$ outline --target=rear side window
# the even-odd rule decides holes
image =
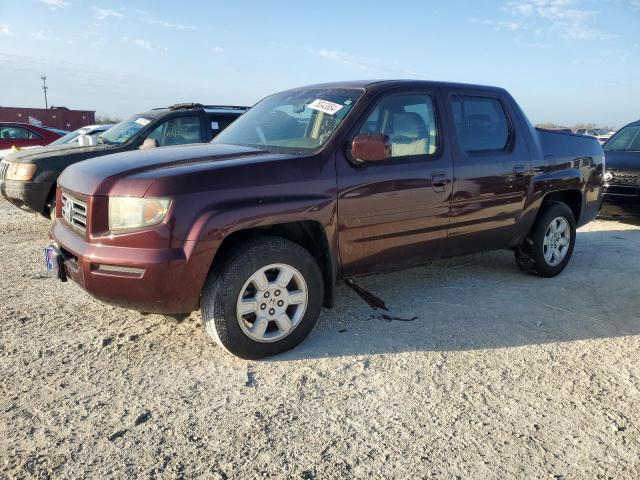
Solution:
[[[238,116],[227,115],[221,114],[209,114],[209,118],[212,132],[214,137],[223,130],[227,128]]]
[[[509,144],[510,136],[508,119],[500,101],[494,98],[484,97],[454,95],[451,100],[454,119],[459,141],[462,149],[468,152],[496,151],[506,149]]]
[[[363,124],[359,133],[374,133],[387,135],[391,141],[392,158],[419,155],[431,155],[436,152],[438,144],[437,127],[434,107],[431,95],[391,95],[382,99]]]

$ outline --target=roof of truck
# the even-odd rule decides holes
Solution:
[[[160,117],[166,114],[182,110],[203,110],[208,113],[234,114],[239,115],[251,108],[247,106],[227,105],[206,105],[198,103],[181,103],[163,107],[155,108],[140,114],[141,115],[156,117]]]
[[[295,90],[307,88],[365,88],[369,90],[374,89],[384,89],[395,86],[405,86],[426,87],[430,88],[439,87],[477,89],[494,91],[503,89],[499,87],[483,85],[436,81],[405,79],[384,79],[382,80],[364,80],[324,83],[295,88],[290,90]]]

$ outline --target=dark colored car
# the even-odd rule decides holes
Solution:
[[[8,201],[25,210],[52,216],[55,210],[55,192],[57,178],[66,167],[80,161],[120,152],[152,147],[208,142],[248,109],[248,107],[224,106],[205,106],[198,104],[178,104],[170,107],[156,109],[132,116],[97,136],[99,143],[95,145],[81,146],[77,143],[51,146],[44,148],[27,150],[6,155],[0,164],[0,192]]]
[[[621,210],[636,214],[640,213],[640,121],[636,121],[625,126],[609,139],[603,146],[605,152],[607,173],[605,177],[604,200],[608,205],[617,207]]]
[[[9,149],[13,147],[22,148],[22,147],[41,146],[47,145],[62,136],[63,134],[48,129],[25,123],[5,122],[0,122],[0,150]]]
[[[571,257],[578,227],[595,218],[602,203],[603,149],[594,138],[534,129],[506,90],[491,87],[419,81],[378,81],[328,84],[294,89],[265,98],[208,145],[186,146],[117,154],[108,161],[90,160],[67,168],[59,180],[57,217],[51,228],[51,245],[45,250],[49,269],[63,279],[69,277],[102,301],[145,312],[183,315],[200,307],[207,332],[225,349],[243,358],[257,358],[285,351],[302,341],[313,327],[323,305],[333,306],[336,280],[427,263],[437,258],[490,249],[513,248],[520,269],[546,278],[561,273]]]

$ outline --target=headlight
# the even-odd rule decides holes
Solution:
[[[36,164],[14,163],[9,163],[9,165],[6,176],[6,180],[19,181],[28,181],[32,179],[36,172],[37,168]]]
[[[613,174],[610,172],[605,172],[604,177],[604,182],[611,182],[609,181],[613,180]]]
[[[163,221],[167,214],[171,203],[170,199],[162,198],[145,198],[123,197],[109,197],[109,227],[110,231],[126,230],[143,228],[159,224]]]

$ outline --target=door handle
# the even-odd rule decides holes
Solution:
[[[448,184],[448,179],[446,174],[440,173],[436,173],[431,175],[431,181],[433,190],[437,192],[445,192]]]
[[[516,177],[523,177],[526,175],[527,171],[526,167],[522,165],[516,165],[513,170]]]

